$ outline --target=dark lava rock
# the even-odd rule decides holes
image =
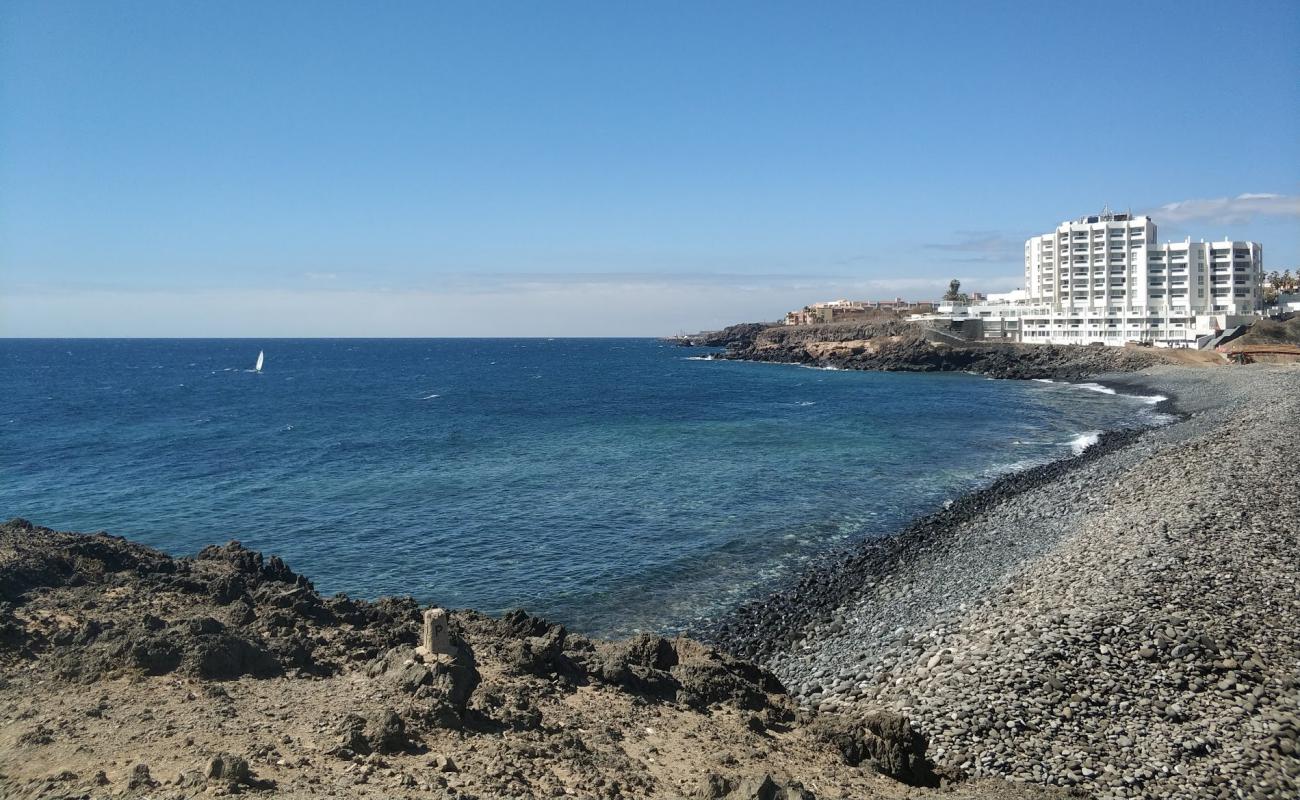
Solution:
[[[401,717],[394,710],[386,709],[377,716],[365,729],[365,737],[371,749],[375,752],[386,754],[401,752],[410,749],[410,743],[406,736],[405,725]]]
[[[535,701],[535,697],[516,686],[498,686],[484,692],[475,701],[473,710],[491,725],[522,731],[538,730],[542,727],[543,716]]]
[[[6,549],[11,551],[0,564],[0,600],[21,605],[23,595],[34,590],[81,585],[88,581],[100,580],[128,570],[138,575],[167,574],[176,570],[170,557],[146,547],[104,534],[80,534],[62,533],[35,526],[27,520],[14,519],[0,527],[5,535]]]
[[[138,763],[133,767],[131,775],[128,781],[128,789],[150,788],[158,786],[159,782],[153,779],[150,773],[149,767],[143,763]]]
[[[412,750],[412,744],[407,736],[405,722],[396,712],[390,709],[386,709],[369,720],[355,713],[347,714],[337,727],[339,747],[332,752],[344,757],[374,753],[389,754]]]
[[[919,786],[938,786],[938,779],[933,766],[925,756],[926,742],[923,736],[911,728],[908,718],[884,712],[875,712],[857,721],[834,715],[822,715],[813,720],[810,729],[813,734],[834,747],[851,767],[866,762],[880,772],[910,785]]]
[[[671,674],[680,686],[677,700],[695,708],[703,708],[716,703],[731,703],[745,710],[759,710],[768,706],[770,694],[784,694],[784,688],[774,675],[753,663],[737,659],[724,652],[688,639],[678,639],[675,646],[677,662],[671,669]]]
[[[550,623],[539,617],[532,616],[521,610],[515,610],[506,614],[501,621],[504,628],[502,632],[507,638],[498,654],[508,670],[515,674],[559,675],[575,682],[581,679],[583,670],[566,655],[565,650],[569,643],[569,636],[564,626]]]
[[[147,674],[156,675],[170,673],[179,667],[184,655],[180,647],[174,642],[162,635],[145,633],[123,644],[132,663]]]
[[[783,786],[769,774],[764,773],[738,778],[727,778],[715,773],[708,773],[694,796],[698,800],[816,800],[814,794],[797,781],[791,781]]]
[[[582,656],[583,664],[592,677],[601,682],[622,687],[639,694],[665,699],[674,699],[682,685],[669,670],[678,664],[678,657],[672,643],[661,637],[643,634],[624,641],[608,643]]]
[[[681,346],[698,347],[718,347],[741,348],[751,346],[760,333],[775,326],[775,323],[741,323],[732,325],[717,331],[701,332],[687,336],[674,338],[669,341]]]
[[[467,642],[457,637],[452,640],[457,653],[426,658],[416,656],[414,650],[408,647],[393,648],[371,664],[366,672],[372,677],[383,676],[403,691],[425,700],[437,698],[459,712],[464,711],[481,680],[473,651]]]
[[[333,752],[338,755],[349,758],[355,754],[368,754],[371,750],[370,744],[365,735],[366,721],[364,717],[354,713],[348,713],[338,726],[339,747]]]
[[[34,658],[52,649],[51,667],[60,676],[88,682],[126,670],[156,675],[174,672],[205,678],[272,677],[291,671],[328,676],[350,661],[367,660],[397,645],[415,642],[421,609],[412,598],[386,598],[371,604],[338,596],[327,600],[276,556],[268,559],[236,542],[204,549],[195,559],[176,558],[115,536],[58,532],[14,519],[0,526],[0,613],[0,657]],[[71,589],[64,602],[76,625],[50,629],[19,624],[12,611],[32,598],[45,597],[50,589]],[[323,626],[334,630],[329,638],[318,635]],[[88,609],[96,609],[96,619],[83,619]]]
[[[731,787],[731,782],[724,777],[716,773],[707,773],[701,783],[699,789],[694,796],[695,800],[719,800],[725,798]]]
[[[644,633],[623,641],[606,643],[572,654],[575,661],[596,681],[617,686],[641,695],[662,700],[673,700],[701,710],[716,703],[729,703],[748,710],[759,710],[769,707],[771,694],[783,694],[784,690],[777,678],[769,672],[751,663],[736,659],[724,652],[688,639],[669,640]]]
[[[738,341],[717,357],[730,359],[805,364],[852,369],[890,371],[967,371],[999,378],[1047,378],[1073,380],[1105,372],[1129,372],[1159,363],[1161,358],[1150,351],[1130,348],[976,342],[956,343],[937,335],[916,323],[889,318],[864,322],[800,326],[773,326],[760,331],[749,341]],[[828,351],[824,346],[829,343],[854,343]]]
[[[243,675],[258,677],[273,677],[281,674],[283,670],[277,659],[260,644],[242,636],[227,631],[214,634],[195,637],[189,646],[189,658],[192,662],[191,671],[201,677],[220,680],[237,678]]]
[[[738,800],[785,800],[785,794],[782,788],[770,775],[765,775],[751,777],[745,780],[726,796]]]
[[[204,779],[211,783],[221,784],[230,787],[235,787],[252,784],[252,778],[248,762],[243,757],[227,753],[220,753],[209,759],[204,771]]]

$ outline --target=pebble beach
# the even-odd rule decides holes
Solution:
[[[1164,366],[1098,379],[1121,392],[1165,395],[1177,421],[1133,436],[1105,438],[1079,458],[1002,482],[917,523],[890,543],[869,543],[839,566],[821,567],[796,587],[737,613],[719,636],[768,664],[806,708],[843,711],[882,707],[906,714],[928,739],[935,762],[971,775],[1078,790],[1095,797],[1295,797],[1300,783],[1297,737],[1300,713],[1300,579],[1296,556],[1300,535],[1300,470],[1296,463],[1300,409],[1300,370],[1286,366],[1195,368]],[[812,608],[805,623],[780,642],[762,645],[755,633]]]

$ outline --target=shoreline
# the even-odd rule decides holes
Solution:
[[[942,508],[916,515],[892,532],[848,544],[816,556],[814,563],[757,597],[743,602],[709,624],[687,632],[731,651],[744,658],[762,661],[794,643],[808,626],[833,623],[833,612],[860,591],[891,572],[896,563],[944,543],[945,536],[986,512],[989,506],[1051,484],[1091,462],[1136,443],[1145,433],[1185,423],[1194,413],[1180,409],[1177,392],[1156,380],[1140,377],[1141,372],[1119,374],[1113,373],[1069,379],[1019,378],[990,378],[1009,381],[1042,380],[1076,386],[1089,383],[1112,389],[1116,394],[1134,398],[1162,397],[1150,407],[1153,412],[1173,418],[1168,422],[1101,431],[1096,442],[1078,453],[1001,475],[986,485],[969,490],[947,501]],[[726,358],[722,360],[813,369],[848,369],[795,362]],[[990,377],[977,372],[968,372],[973,376]],[[773,636],[775,629],[786,633]]]
[[[989,505],[1023,494],[1056,481],[1069,472],[1114,451],[1133,445],[1140,434],[1162,425],[1138,429],[1101,432],[1097,442],[1080,453],[1002,475],[988,485],[971,490],[948,501],[944,508],[919,515],[895,532],[857,542],[819,556],[818,563],[766,597],[744,603],[710,626],[690,633],[728,649],[744,658],[763,659],[797,639],[803,625],[830,621],[826,615],[851,598],[863,583],[870,584],[891,571],[891,566],[943,541],[946,534],[984,513]],[[778,628],[794,628],[782,638],[773,638],[771,631]]]
[[[1201,585],[1224,573],[1284,596],[1295,559],[1281,571],[1252,572],[1250,562],[1220,566],[1237,556],[1192,543],[1204,536],[1236,536],[1239,549],[1267,561],[1286,538],[1277,525],[1300,525],[1294,497],[1282,494],[1275,512],[1227,498],[1219,505],[1240,509],[1241,519],[1206,531],[1198,523],[1203,494],[1235,498],[1294,475],[1294,467],[1254,468],[1252,451],[1286,460],[1285,435],[1285,422],[1268,420],[1266,407],[1296,405],[1300,370],[1262,366],[1220,371],[1165,365],[1133,373],[1103,374],[1087,380],[1127,394],[1163,395],[1155,410],[1177,417],[1172,423],[1106,435],[1082,454],[1010,475],[917,519],[888,539],[862,542],[837,561],[818,564],[772,595],[737,608],[709,637],[772,668],[805,708],[844,711],[875,703],[909,715],[936,747],[938,763],[973,774],[1066,787],[1084,785],[1103,797],[1215,796],[1259,780],[1263,796],[1286,796],[1300,772],[1290,734],[1300,702],[1282,677],[1300,667],[1300,644],[1276,629],[1300,625],[1297,603],[1255,603],[1232,592],[1230,603],[1251,611],[1250,622],[1270,632],[1242,648],[1221,615],[1202,616],[1197,625],[1217,633],[1193,644],[1201,677],[1163,688],[1150,669],[1163,663],[1165,632],[1155,617],[1182,619],[1215,596]],[[1152,618],[1132,650],[1143,657],[1116,663],[1111,645],[1102,645],[1101,663],[1073,673],[1075,682],[1109,687],[1091,697],[1133,691],[1124,709],[1091,710],[1093,731],[1071,731],[1090,693],[1050,676],[1068,663],[1096,658],[1096,643],[1068,656],[1042,643],[1078,636],[1077,629],[1059,630],[1083,610],[1107,620]],[[1267,700],[1272,728],[1218,731],[1212,741],[1199,742],[1195,727],[1260,709]],[[1115,563],[1144,562],[1167,550],[1174,564],[1204,561],[1199,570],[1145,575],[1137,584]],[[1118,587],[1113,594],[1074,603],[1103,574]],[[1232,664],[1255,664],[1251,679],[1234,684]],[[1180,600],[1152,610],[1143,598],[1173,594]],[[1223,460],[1243,461],[1235,472],[1217,470],[1210,448]],[[1287,655],[1280,662],[1259,655],[1280,640]],[[1140,705],[1158,691],[1162,710],[1154,717]],[[1028,685],[1015,668],[1028,660],[1037,665]],[[1173,750],[1146,729],[1181,738]],[[1185,705],[1208,708],[1201,720],[1185,713]],[[1229,439],[1250,439],[1252,446],[1232,449]],[[1103,536],[1118,542],[1112,553],[1101,549]],[[1165,530],[1185,529],[1185,538],[1171,540]],[[1239,685],[1251,698],[1246,704],[1235,694]],[[1219,687],[1207,698],[1205,684]]]

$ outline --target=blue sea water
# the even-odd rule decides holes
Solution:
[[[705,352],[630,339],[444,340],[0,340],[0,517],[22,516],[55,529],[111,531],[181,555],[230,539],[284,558],[323,590],[363,597],[411,593],[425,602],[496,612],[520,606],[596,635],[685,629],[776,583],[807,559],[855,539],[881,535],[1004,472],[1072,454],[1091,432],[1151,422],[1151,401],[1060,383],[998,381],[962,374],[923,375],[818,370],[794,366],[704,360]],[[261,349],[267,352],[264,372],[250,371]]]

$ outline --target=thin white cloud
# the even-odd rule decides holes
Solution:
[[[924,244],[925,248],[953,253],[961,255],[949,260],[971,262],[1000,263],[1019,261],[1023,257],[1024,239],[1017,239],[996,231],[957,231],[954,241],[949,242]]]
[[[787,311],[816,301],[835,299],[937,299],[946,288],[948,278],[821,279],[808,277],[717,277],[713,280],[677,280],[672,277],[633,276],[622,280],[576,276],[563,280],[534,277],[481,286],[455,285],[444,288],[403,290],[308,288],[165,290],[41,287],[20,287],[0,297],[0,336],[49,337],[84,337],[543,336],[650,336],[720,327],[740,321],[777,320]],[[1018,285],[1018,278],[961,278],[964,286],[977,291],[997,291]]]
[[[1225,224],[1241,224],[1248,223],[1261,216],[1289,217],[1300,217],[1300,196],[1271,193],[1244,193],[1237,196],[1211,199],[1193,199],[1169,203],[1147,212],[1158,223],[1177,224],[1192,221],[1200,221]]]

